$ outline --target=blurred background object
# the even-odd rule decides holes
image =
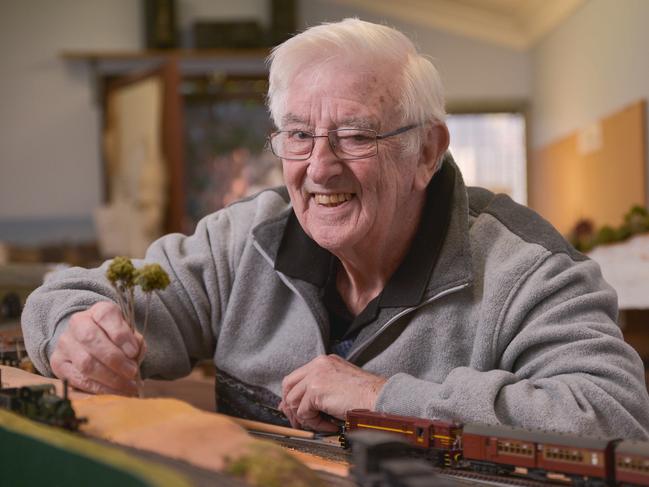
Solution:
[[[144,0],[145,40],[146,38],[145,47],[148,49],[166,49],[178,47],[177,17],[176,12],[176,0]]]
[[[20,318],[24,304],[28,296],[34,289],[42,284],[46,275],[58,267],[51,264],[36,264],[32,263],[10,264],[9,265],[0,263],[0,364],[18,367],[33,372],[34,368],[25,351],[20,324]]]
[[[167,166],[164,161],[162,139],[164,91],[164,77],[161,73],[156,72],[132,79],[126,78],[114,82],[107,90],[104,132],[104,154],[106,166],[107,202],[94,212],[100,250],[103,256],[125,255],[142,258],[149,244],[163,234],[167,199]]]

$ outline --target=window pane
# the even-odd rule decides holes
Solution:
[[[466,185],[481,186],[498,193],[505,193],[521,204],[527,204],[526,170],[525,117],[518,113],[488,113],[484,114],[448,114],[447,123],[451,136],[450,149],[463,174]]]

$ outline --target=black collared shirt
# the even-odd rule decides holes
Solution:
[[[340,265],[338,259],[329,252],[321,247],[304,232],[293,212],[289,217],[278,252],[275,264],[275,269],[289,276],[309,282],[321,288],[322,301],[329,314],[329,348],[335,351],[339,344],[347,342],[347,346],[342,348],[348,350],[354,338],[362,328],[376,319],[380,307],[412,307],[420,303],[438,258],[446,233],[450,218],[455,171],[449,164],[444,164],[430,182],[419,228],[405,257],[380,294],[368,303],[365,309],[355,317],[348,309],[336,287],[336,275]]]

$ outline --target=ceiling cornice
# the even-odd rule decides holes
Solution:
[[[529,49],[547,33],[562,22],[586,0],[402,0],[398,1],[390,0],[330,0],[334,3],[359,8],[390,19],[396,19],[425,27],[441,30],[519,50]]]

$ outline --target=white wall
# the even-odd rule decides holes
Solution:
[[[71,217],[87,216],[98,203],[100,196],[100,176],[98,126],[98,112],[94,102],[87,70],[83,65],[68,66],[59,56],[62,49],[132,49],[140,46],[140,30],[139,3],[131,0],[56,0],[4,0],[0,6],[0,190],[0,218]]]
[[[540,42],[532,52],[532,143],[535,148],[541,147],[589,124],[641,98],[649,99],[649,2],[645,0],[590,0],[565,22]]]

